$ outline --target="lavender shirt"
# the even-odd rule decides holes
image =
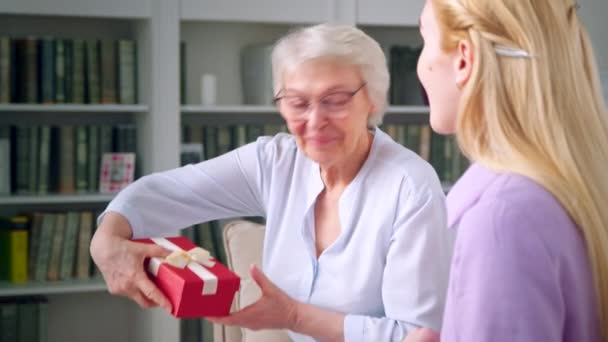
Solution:
[[[452,264],[441,342],[460,341],[524,342],[573,341],[599,341],[599,326],[592,277],[584,243],[575,225],[565,210],[553,195],[529,178],[514,174],[498,174],[478,164],[473,164],[448,195],[448,225],[458,231]]]

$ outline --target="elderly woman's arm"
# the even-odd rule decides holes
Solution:
[[[144,307],[159,305],[170,310],[169,302],[156,287],[149,281],[142,266],[145,258],[156,256],[164,256],[168,253],[158,246],[140,244],[128,241],[132,238],[165,235],[194,224],[225,217],[263,215],[264,211],[254,179],[258,176],[256,144],[250,144],[237,150],[205,162],[147,176],[135,182],[122,191],[111,201],[99,222],[99,226],[92,239],[90,248],[91,256],[99,268],[111,293],[129,297]]]

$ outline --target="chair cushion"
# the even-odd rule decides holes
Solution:
[[[261,268],[262,263],[263,247],[265,228],[263,225],[244,220],[237,220],[227,223],[223,230],[223,238],[227,259],[228,265],[235,273],[241,277],[241,286],[240,290],[237,294],[233,308],[239,310],[253,303],[259,299],[261,295],[261,291],[249,275],[249,268],[252,263]],[[291,341],[286,332],[281,330],[266,330],[254,331],[247,329],[241,328],[242,342],[287,342]],[[226,335],[235,335],[227,331]]]

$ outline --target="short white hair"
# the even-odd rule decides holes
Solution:
[[[275,95],[283,88],[283,72],[287,69],[291,69],[311,59],[327,57],[336,57],[359,68],[361,75],[366,83],[367,93],[376,111],[369,116],[368,125],[372,127],[380,125],[386,109],[389,84],[390,80],[385,54],[378,43],[361,30],[349,25],[325,24],[320,24],[293,30],[276,42],[272,54],[273,84]]]

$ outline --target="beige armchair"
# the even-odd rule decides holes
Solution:
[[[260,290],[250,278],[248,271],[249,267],[252,263],[261,266],[262,262],[262,249],[264,237],[265,227],[259,224],[243,220],[236,220],[225,225],[223,229],[223,239],[226,252],[228,267],[241,277],[241,287],[235,298],[233,305],[233,310],[237,310],[254,302],[260,297]],[[291,340],[285,331],[277,330],[270,330],[254,331],[247,329],[243,329],[236,327],[230,327],[214,325],[214,342],[287,342]]]

